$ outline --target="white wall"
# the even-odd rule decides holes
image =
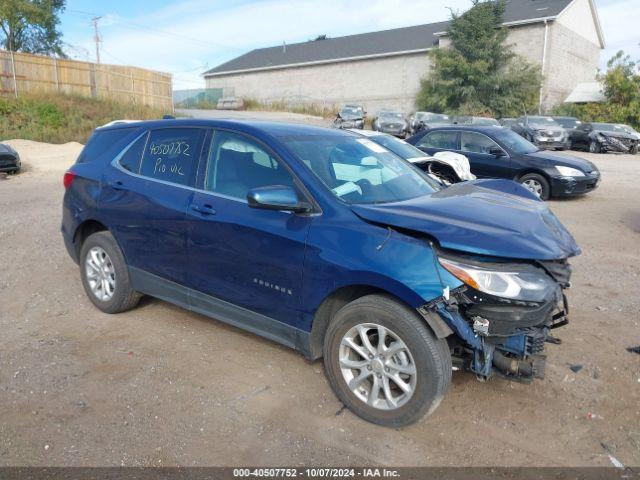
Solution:
[[[420,78],[430,69],[430,62],[426,52],[415,54],[364,60],[265,71],[206,78],[206,88],[222,88],[236,96],[250,98],[263,102],[285,101],[291,103],[311,103],[330,108],[334,105],[351,102],[363,104],[369,115],[374,115],[379,109],[384,107],[395,108],[408,112],[414,108],[415,97],[420,85]]]
[[[589,0],[575,0],[557,17],[556,22],[563,25],[579,35],[593,44],[597,46],[601,46],[596,27]]]
[[[595,81],[601,50],[599,46],[558,22],[553,22],[550,26],[548,49],[547,66],[545,70],[545,86],[543,90],[542,101],[543,109],[547,112],[552,106],[562,103],[578,83]]]

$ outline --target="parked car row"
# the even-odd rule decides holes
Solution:
[[[546,130],[546,120],[531,119],[527,124],[533,140],[538,139],[538,144],[531,142],[511,129],[469,117],[465,124],[433,126],[426,130],[421,130],[404,141],[391,134],[378,131],[350,129],[353,133],[371,140],[417,166],[443,184],[448,185],[476,178],[499,178],[515,180],[544,201],[552,197],[565,197],[585,194],[597,188],[601,180],[600,172],[594,164],[584,159],[564,155],[560,156],[539,148],[541,135],[548,135],[548,143],[555,141],[556,131]]]
[[[489,117],[469,116],[454,116],[422,111],[411,112],[407,117],[403,112],[384,108],[372,119],[371,130],[390,134],[404,139],[421,131],[448,125],[484,126],[488,125],[501,126],[511,129],[539,148],[561,150],[569,149],[576,150],[586,150],[593,153],[620,152],[634,154],[638,152],[640,143],[640,133],[627,125],[607,123],[584,123],[575,117],[557,116],[525,115],[518,118],[502,118],[498,120]],[[341,109],[334,122],[333,127],[364,129],[366,113],[361,105],[345,105]]]
[[[631,126],[609,123],[593,123],[583,122],[573,117],[549,116],[527,116],[514,119],[500,119],[501,125],[511,129],[538,147],[562,150],[566,149],[579,150],[586,150],[593,153],[618,152],[636,154],[638,150],[640,135]]]

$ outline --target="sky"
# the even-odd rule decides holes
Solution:
[[[206,0],[115,0],[100,2],[93,0],[67,0],[66,10],[62,16],[61,28],[70,58],[96,61],[92,17],[101,17],[98,22],[101,41],[101,62],[130,65],[173,73],[175,89],[204,88],[203,71],[256,48],[310,40],[323,33],[332,37],[447,20],[451,10],[462,11],[470,6],[470,0],[422,0],[410,2],[403,0],[245,0],[232,1]],[[640,61],[640,2],[636,0],[596,0],[606,44],[601,56],[601,68],[605,67],[607,59],[621,48]]]

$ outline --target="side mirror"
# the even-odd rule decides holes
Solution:
[[[312,206],[306,202],[300,202],[297,194],[293,188],[287,186],[275,185],[255,188],[250,190],[247,195],[247,199],[249,207],[259,209],[283,211],[289,211],[297,213],[311,212]]]
[[[506,155],[504,151],[499,147],[496,146],[490,147],[489,152],[488,153],[496,157],[501,157]]]

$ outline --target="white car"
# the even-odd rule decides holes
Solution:
[[[463,181],[473,180],[477,177],[471,173],[468,158],[462,154],[451,152],[439,152],[432,156],[427,155],[417,148],[394,136],[376,131],[353,129],[347,129],[351,132],[360,136],[365,137],[404,159],[416,165],[424,171],[430,174],[446,185]]]

